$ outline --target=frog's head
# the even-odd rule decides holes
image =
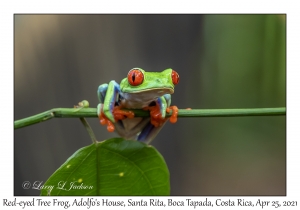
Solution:
[[[121,91],[124,93],[133,94],[140,97],[152,99],[162,96],[165,94],[172,94],[174,91],[174,87],[179,81],[179,76],[177,72],[170,68],[167,69],[161,72],[147,72],[140,68],[132,68],[128,73],[127,77],[122,80],[120,84]]]

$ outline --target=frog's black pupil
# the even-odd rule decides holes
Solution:
[[[132,75],[132,79],[134,83],[135,80],[135,71]]]

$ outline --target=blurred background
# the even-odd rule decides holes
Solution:
[[[54,108],[71,107],[86,98],[90,103],[90,107],[96,107],[98,103],[97,92],[98,86],[111,80],[121,81],[132,67],[139,67],[149,71],[161,71],[167,68],[174,68],[180,74],[180,83],[176,86],[171,103],[181,108],[215,109],[222,108],[249,108],[286,107],[286,15],[14,15],[14,121]],[[171,195],[286,195],[286,116],[261,117],[180,118],[176,124],[167,123],[151,144],[164,156],[170,171],[171,181]],[[46,181],[55,170],[70,156],[80,148],[91,144],[91,140],[78,118],[56,118],[45,122],[16,130],[14,134],[14,195],[40,195],[38,190],[24,190],[21,185],[25,181]],[[96,118],[87,118],[99,141],[118,136],[114,133],[108,133]]]

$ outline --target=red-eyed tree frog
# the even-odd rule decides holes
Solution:
[[[115,129],[120,136],[126,139],[136,140],[148,143],[155,137],[168,119],[166,117],[166,112],[170,112],[172,109],[172,115],[170,118],[170,122],[175,123],[177,120],[178,107],[174,106],[170,106],[171,102],[171,95],[174,91],[174,86],[179,83],[179,76],[177,72],[170,68],[160,72],[147,72],[140,68],[133,68],[128,73],[127,78],[125,78],[121,81],[120,85],[113,80],[108,83],[110,84],[103,84],[98,87],[97,93],[100,102],[97,107],[97,112],[101,124],[106,125],[109,132],[113,132]],[[146,118],[134,117],[134,112],[121,110],[121,108],[132,109],[142,109],[150,111],[150,117]]]

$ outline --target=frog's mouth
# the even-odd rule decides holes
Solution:
[[[130,92],[129,94],[144,94],[146,95],[151,94],[149,95],[154,94],[161,95],[161,96],[165,94],[172,94],[174,93],[174,89],[172,88],[150,88],[148,89],[142,89],[135,91]]]
[[[172,94],[174,93],[174,89],[170,88],[150,88],[152,89],[147,89],[135,91],[128,93],[122,93],[123,98],[127,100],[136,101],[143,101],[148,102],[146,101],[151,101],[166,94]]]

